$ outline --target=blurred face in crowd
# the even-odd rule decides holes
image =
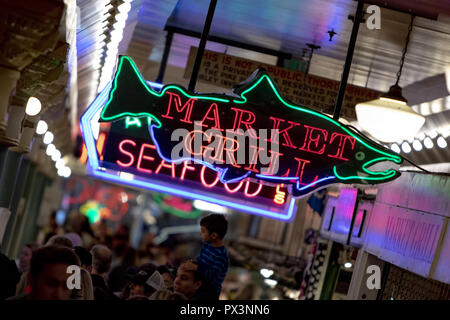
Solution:
[[[27,246],[25,246],[21,251],[19,257],[19,271],[21,272],[28,271],[29,269],[30,263],[32,256],[32,250]]]
[[[172,276],[168,273],[166,272],[162,274],[163,280],[164,280],[164,284],[166,288],[172,288],[173,284],[174,280],[173,282]]]
[[[130,297],[137,295],[144,295],[144,285],[137,284],[133,283],[131,283],[130,286]]]
[[[29,275],[29,281],[31,288],[31,295],[32,299],[45,300],[70,300],[71,290],[67,285],[67,280],[70,275],[67,271],[69,264],[56,263],[58,264],[47,264],[36,277]]]
[[[201,281],[195,281],[194,275],[194,271],[183,269],[181,265],[178,271],[174,283],[174,292],[183,293],[186,297],[191,298],[196,292],[200,287],[202,283]]]

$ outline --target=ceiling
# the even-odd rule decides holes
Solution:
[[[218,0],[210,35],[284,52],[300,57],[308,42],[322,47],[314,52],[309,73],[340,81],[353,22],[347,16],[355,13],[357,2],[348,0]],[[434,0],[413,0],[409,1],[394,0],[370,1],[381,5],[381,30],[369,30],[364,23],[360,26],[350,75],[349,83],[385,92],[395,81],[410,19],[409,11],[418,15],[415,19],[400,85],[404,87],[433,76],[442,75],[446,66],[450,64],[450,1]],[[210,0],[134,0],[127,20],[123,38],[119,47],[119,54],[130,54],[144,74],[146,69],[158,66],[162,56],[166,33],[163,28],[167,25],[201,33]],[[76,0],[80,10],[80,27],[77,34],[78,74],[78,119],[97,93],[99,70],[92,61],[103,51],[98,39],[101,22],[105,20],[104,11],[106,0]],[[425,115],[434,115],[433,121],[444,128],[450,127],[450,115],[446,110],[450,110],[450,100],[447,95],[413,107]],[[184,69],[190,46],[198,44],[198,39],[186,36],[175,35],[168,64]],[[269,63],[276,63],[276,57],[209,42],[206,48]],[[449,161],[450,155],[447,150],[437,150],[439,162]],[[330,42],[328,31],[332,29],[337,33]],[[394,8],[400,11],[385,8]]]

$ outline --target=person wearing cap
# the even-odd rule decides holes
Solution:
[[[165,287],[170,290],[173,291],[173,282],[175,278],[175,277],[174,273],[170,270],[170,268],[165,265],[160,265],[162,266],[158,266],[157,270],[162,276],[164,280]]]
[[[157,291],[160,290],[165,289],[164,280],[160,273],[157,271],[155,266],[151,264],[145,264],[139,268],[136,274],[130,276],[130,291],[128,299],[137,296],[144,296],[148,298]]]

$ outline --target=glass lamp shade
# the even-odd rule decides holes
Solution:
[[[415,112],[403,101],[386,97],[382,97],[366,102],[356,104],[356,112],[359,125],[377,139],[384,142],[393,142],[405,140],[413,137],[423,125],[425,121],[425,117]]]

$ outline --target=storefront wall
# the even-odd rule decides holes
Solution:
[[[376,200],[362,200],[360,196],[355,204],[355,208],[348,206],[348,196],[329,197],[324,212],[321,230],[321,237],[335,241],[344,245],[360,248],[355,266],[347,299],[385,299],[387,286],[396,286],[403,289],[402,284],[392,272],[402,271],[406,278],[417,277],[417,283],[434,289],[421,291],[434,293],[420,298],[434,299],[440,295],[437,291],[447,292],[450,281],[450,235],[448,223],[450,212],[450,180],[448,176],[406,172],[399,179],[378,188]],[[379,267],[378,276],[383,278],[380,282],[382,288],[368,288],[367,280],[374,272],[368,272],[370,265]],[[348,193],[348,189],[341,189],[344,193]],[[413,300],[419,296],[411,296]]]

